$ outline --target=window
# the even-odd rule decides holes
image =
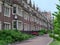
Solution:
[[[6,7],[4,9],[4,16],[6,16],[10,17],[10,8]]]
[[[4,23],[4,29],[10,29],[10,24]]]
[[[32,21],[34,21],[34,16],[32,16]]]
[[[2,10],[2,4],[0,2],[0,13]]]
[[[28,24],[24,23],[24,30],[27,31],[27,25]]]
[[[18,8],[18,12],[17,12],[19,16],[22,16],[22,10],[19,6]]]
[[[16,7],[13,7],[13,13],[16,13]]]
[[[13,7],[14,5],[12,13],[14,16],[16,14],[20,16],[24,16],[22,14],[22,8],[18,5],[14,4]]]
[[[22,22],[18,22],[18,30],[23,30],[23,23]]]
[[[15,20],[13,23],[13,28],[16,29],[17,27],[17,22]]]
[[[29,13],[27,19],[29,22]]]
[[[24,19],[28,20],[27,19],[27,14],[28,13],[24,12]]]

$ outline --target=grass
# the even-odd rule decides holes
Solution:
[[[54,41],[49,45],[60,45],[60,41]]]

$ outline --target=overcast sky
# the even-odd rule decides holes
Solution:
[[[38,6],[42,12],[43,10],[44,12],[44,10],[53,12],[57,11],[56,6],[56,5],[58,2],[58,0],[32,0],[32,2],[35,2],[36,6]]]

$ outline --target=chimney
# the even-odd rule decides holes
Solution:
[[[33,7],[35,10],[35,3],[33,1]]]
[[[29,4],[32,8],[32,4],[31,0],[29,0]]]

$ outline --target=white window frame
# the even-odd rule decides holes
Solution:
[[[18,5],[14,4],[12,8],[12,14],[14,15],[18,14],[16,15],[23,16],[22,12],[24,10]],[[16,7],[16,13],[13,13],[13,7]],[[18,8],[22,9],[21,10],[20,14],[18,11],[18,10],[20,10]]]
[[[15,15],[17,14],[18,6],[17,4],[14,4],[12,8],[12,14]],[[16,7],[16,13],[13,13],[13,7]]]
[[[9,25],[9,29],[11,29],[11,24],[8,22],[4,22],[4,24],[8,24]]]
[[[3,4],[1,0],[0,2],[0,12],[2,12],[2,4]]]
[[[6,17],[10,17],[10,14],[11,14],[11,6],[8,5],[8,4],[5,3],[4,7],[5,6],[5,8],[9,8],[9,14],[7,15],[4,13],[4,16],[6,16]],[[4,11],[5,12],[5,11]]]
[[[22,11],[23,11],[22,8],[20,6],[17,7],[17,13],[19,16],[24,16],[22,15]],[[18,10],[21,9],[19,14],[19,11]],[[18,9],[18,8],[20,8]]]
[[[24,31],[28,31],[28,26],[27,28],[28,24],[26,23],[24,23]]]
[[[24,11],[24,19],[26,19],[27,21],[28,17],[28,13]]]
[[[15,29],[13,26],[14,21],[18,21],[17,20],[13,20],[12,23],[12,29]],[[17,22],[17,24],[18,24],[18,23]],[[18,28],[18,25],[17,26]]]
[[[17,23],[18,21],[17,25],[17,29],[20,30],[18,27],[18,23],[20,22],[21,23],[21,27],[23,27],[23,22],[18,20]],[[23,31],[23,28],[22,29]]]
[[[19,30],[18,27],[18,22],[21,22],[23,25],[23,22],[18,20],[13,20],[12,23],[12,29],[16,29],[13,27],[13,22],[16,21],[17,21],[17,30]]]

